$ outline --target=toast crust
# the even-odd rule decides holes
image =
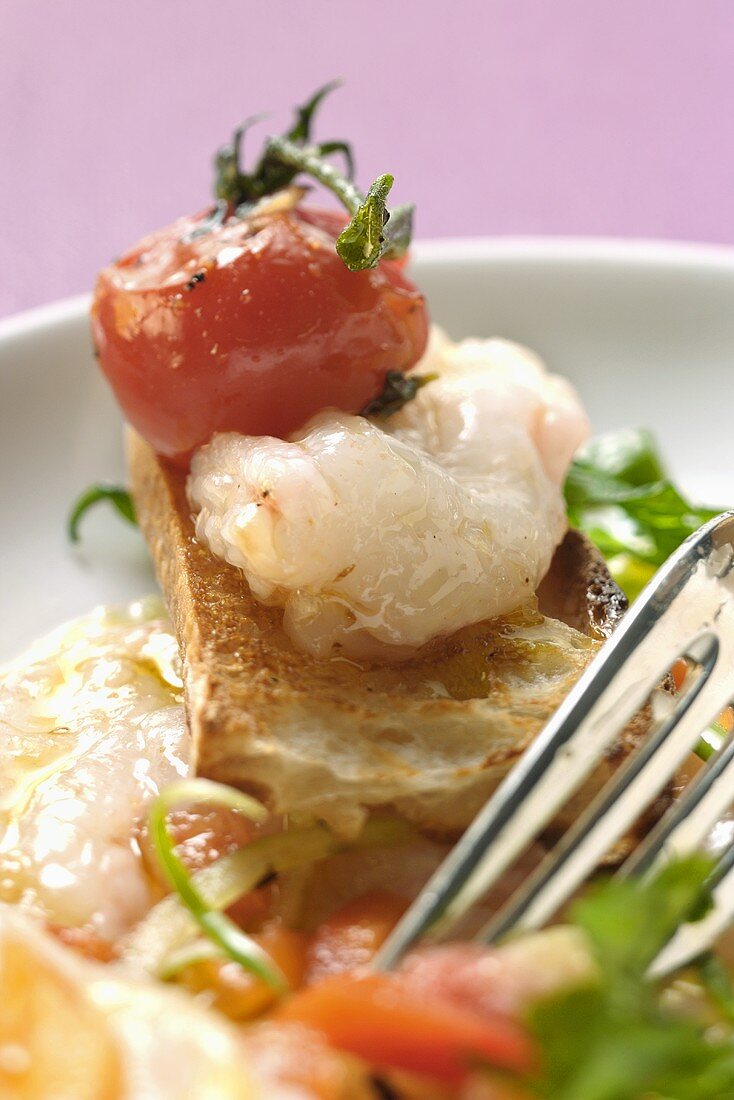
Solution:
[[[568,692],[627,606],[597,552],[577,531],[568,533],[540,590],[538,603],[501,620],[476,625],[425,646],[416,658],[395,666],[361,664],[339,657],[320,661],[295,649],[281,628],[281,612],[253,599],[242,572],[215,557],[196,538],[185,490],[186,474],[157,457],[133,431],[128,432],[128,457],[134,503],[172,616],[183,655],[185,689],[196,773],[252,791],[275,811],[301,820],[321,819],[345,833],[358,829],[371,808],[391,806],[432,834],[451,836],[462,830]],[[639,738],[640,722],[629,727],[595,779],[595,786]],[[564,618],[544,618],[541,610]]]

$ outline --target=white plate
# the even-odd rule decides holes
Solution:
[[[734,249],[627,242],[513,241],[439,241],[417,247],[412,271],[427,294],[434,316],[454,335],[501,335],[525,342],[578,385],[597,430],[644,424],[657,432],[674,471],[688,491],[711,504],[734,505],[734,464],[730,448],[734,379]],[[99,479],[123,480],[119,415],[93,365],[86,321],[87,300],[82,297],[0,322],[0,511],[3,533],[0,545],[0,659],[10,656],[46,629],[99,603],[133,598],[151,589],[154,583],[146,553],[138,534],[102,506],[85,521],[83,546],[77,551],[67,544],[63,526],[70,504],[82,488]]]

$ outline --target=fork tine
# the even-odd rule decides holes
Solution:
[[[562,705],[461,838],[384,945],[373,963],[379,969],[391,968],[420,935],[447,931],[497,879],[583,782],[620,729],[641,708],[676,656],[682,654],[691,638],[712,625],[728,595],[715,578],[731,569],[734,537],[734,513],[726,513],[689,538],[654,579]]]
[[[690,785],[641,846],[626,862],[619,873],[623,875],[647,873],[660,864],[696,848],[710,835],[711,830],[732,806],[734,786],[734,735],[730,735],[725,744]],[[729,822],[727,845],[710,879],[714,905],[712,910],[702,921],[682,926],[650,967],[650,976],[660,978],[683,966],[711,948],[720,935],[731,923],[734,913],[734,822]]]
[[[460,917],[490,888],[585,779],[617,733],[617,725],[609,729],[608,736],[589,737],[587,718],[612,705],[609,693],[614,684],[612,673],[603,689],[599,684],[614,663],[613,674],[624,662],[614,662],[616,652],[606,653],[604,665],[589,670],[599,674],[589,681],[585,677],[505,780],[451,851],[376,956],[373,965],[379,969],[390,969],[415,940],[428,933],[448,932]],[[656,669],[627,703],[621,725],[641,707],[664,670]],[[522,806],[522,816],[515,812]]]
[[[721,699],[728,700],[729,692],[722,694],[719,684],[702,677],[693,693],[667,717],[640,750],[630,757],[535,872],[479,935],[484,942],[492,942],[510,930],[530,930],[542,927],[558,910],[593,870],[615,842],[634,824],[642,809],[652,802],[695,746],[705,725],[721,711]]]
[[[731,844],[718,863],[711,878],[713,906],[702,920],[682,925],[656,958],[649,969],[648,974],[651,978],[662,978],[672,973],[709,951],[731,924],[734,913],[734,844]]]
[[[691,782],[675,803],[645,839],[625,862],[619,873],[624,876],[645,874],[661,863],[693,851],[702,844],[715,824],[724,816],[734,800],[734,736],[730,736],[725,744]]]

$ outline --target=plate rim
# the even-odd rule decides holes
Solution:
[[[482,236],[478,237],[450,237],[420,240],[412,247],[412,256],[420,262],[442,267],[465,263],[496,262],[551,262],[566,265],[594,262],[605,265],[629,264],[635,267],[692,268],[734,272],[734,245],[680,241],[651,238],[570,237],[560,236]],[[91,299],[91,290],[27,309],[0,318],[0,342],[29,335],[83,315],[88,311]]]

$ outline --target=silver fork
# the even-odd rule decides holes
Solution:
[[[577,790],[624,727],[647,703],[652,710],[651,725],[641,746],[630,755],[541,864],[501,908],[476,938],[489,944],[510,931],[538,929],[551,918],[672,779],[711,722],[734,700],[734,514],[733,510],[708,523],[686,541],[655,576],[573,690],[449,854],[383,946],[373,965],[390,970],[417,940],[444,938],[474,903],[490,889]],[[646,875],[674,856],[699,849],[734,801],[734,734],[704,766],[617,873]],[[669,972],[706,950],[734,915],[734,843],[721,855],[713,874],[714,909],[702,923],[683,925],[653,964],[656,975]],[[675,697],[658,687],[678,657],[687,658],[690,668],[680,692]]]

